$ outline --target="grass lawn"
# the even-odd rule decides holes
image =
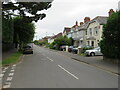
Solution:
[[[19,61],[20,56],[22,56],[22,53],[18,52],[13,53],[10,57],[9,57],[2,61],[2,65],[5,66],[3,65],[7,65],[15,63]]]

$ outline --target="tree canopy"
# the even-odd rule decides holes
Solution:
[[[10,2],[6,3],[2,2],[2,31],[3,32],[2,37],[2,42],[7,43],[15,43],[15,44],[17,48],[17,43],[19,43],[20,47],[21,48],[22,48],[22,44],[24,44],[30,42],[34,37],[35,29],[35,25],[34,27],[33,21],[38,22],[36,21],[41,20],[46,17],[46,14],[45,13],[41,13],[42,10],[46,10],[51,7],[51,2],[14,2],[16,3]]]
[[[30,22],[35,21],[36,23],[39,19],[42,20],[45,16],[46,18],[46,14],[44,13],[40,13],[41,10],[46,10],[51,7],[51,2],[15,2],[17,3],[8,2],[7,4],[3,3],[2,4],[2,13],[4,18],[11,18],[11,16],[22,16],[26,21]]]
[[[32,23],[27,23],[23,21],[25,20],[21,17],[18,17],[14,18],[14,40],[15,44],[16,42],[20,42],[19,43],[21,46],[19,47],[23,47],[22,46],[21,44],[23,44],[31,42],[33,40],[35,31],[35,25]]]

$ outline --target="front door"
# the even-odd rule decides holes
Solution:
[[[95,47],[94,46],[94,41],[91,41],[91,46]]]

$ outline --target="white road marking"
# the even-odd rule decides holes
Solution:
[[[4,75],[5,74],[0,74],[0,78],[2,78]]]
[[[10,88],[10,85],[4,85],[3,88]]]
[[[11,85],[11,82],[6,82],[5,85]]]
[[[9,76],[13,76],[15,74],[13,73],[9,73]]]
[[[16,70],[12,70],[9,72],[14,72]]]
[[[53,62],[53,60],[48,57],[46,58]]]
[[[5,71],[5,70],[1,72],[3,73],[7,72]]]
[[[15,64],[12,66],[15,67],[17,65]]]
[[[57,66],[59,67],[65,71],[76,79],[80,79],[77,77],[73,74],[68,71],[60,65]]]
[[[7,67],[5,68],[3,69],[5,70],[9,68]]]
[[[8,76],[7,81],[11,81],[13,77],[9,77]]]

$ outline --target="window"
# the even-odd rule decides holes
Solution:
[[[97,43],[99,47],[99,40],[97,40]]]
[[[87,36],[87,29],[85,33],[86,33]]]
[[[95,35],[98,35],[98,28],[96,27],[95,26],[94,31]]]
[[[90,31],[90,35],[92,35],[92,28],[90,28],[89,31]]]
[[[88,42],[88,47],[90,44],[88,40]]]

